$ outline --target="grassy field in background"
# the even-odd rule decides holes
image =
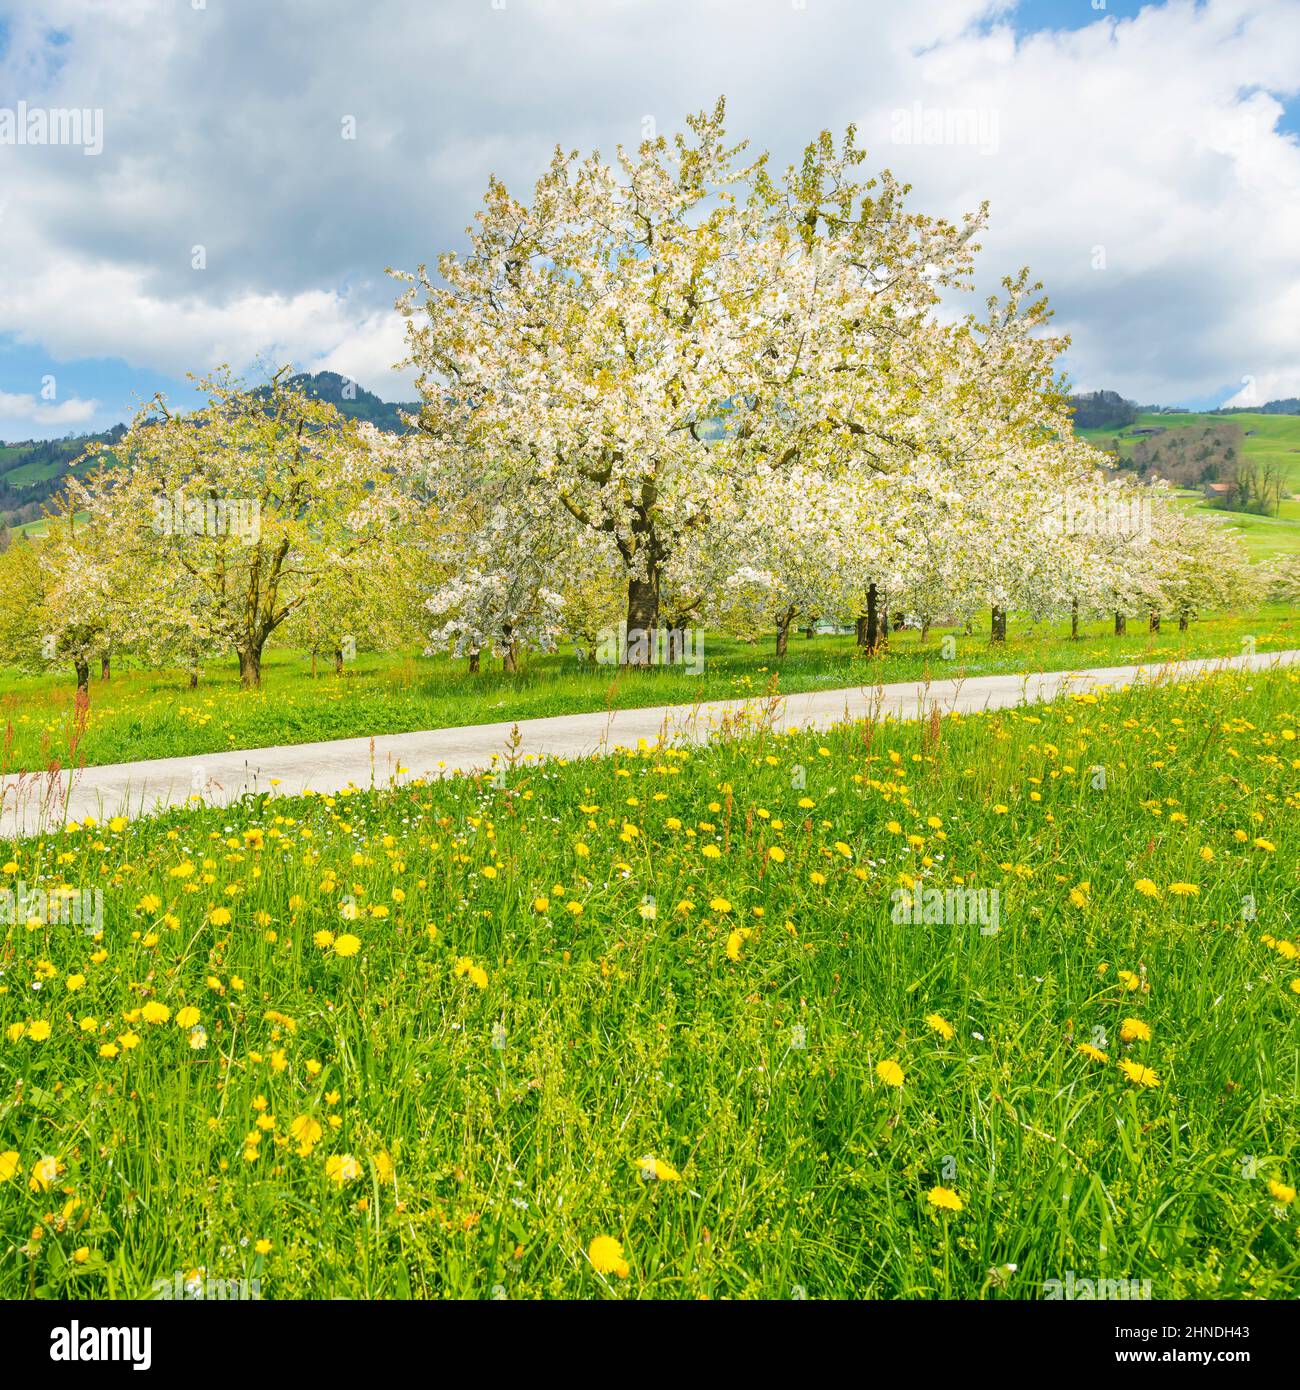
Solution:
[[[102,935],[36,921],[7,926],[0,994],[0,1297],[140,1297],[182,1283],[248,1279],[266,1299],[305,1297],[937,1297],[1041,1299],[1069,1278],[1149,1281],[1149,1297],[1300,1297],[1295,1215],[1300,1018],[1297,905],[1300,676],[1277,672],[1075,697],[1030,710],[765,738],[512,769],[504,787],[465,778],[403,789],[172,812],[156,820],[77,827],[5,850],[4,876],[32,888],[102,888]],[[971,921],[900,922],[891,894],[917,886],[997,893],[994,932]]]
[[[1099,448],[1109,450],[1118,436],[1122,457],[1130,457],[1139,439],[1131,432],[1135,429],[1163,428],[1173,430],[1235,422],[1250,435],[1243,440],[1245,457],[1261,464],[1276,464],[1284,480],[1284,494],[1300,493],[1300,417],[1251,413],[1225,416],[1190,412],[1171,414],[1141,413],[1134,425],[1119,431],[1112,429],[1077,430],[1078,435]],[[1300,553],[1300,501],[1285,495],[1278,517],[1260,517],[1245,513],[1224,511],[1209,504],[1200,493],[1183,497],[1184,504],[1216,519],[1239,536],[1253,559],[1260,560]]]
[[[1288,500],[1281,502],[1279,516],[1262,516],[1246,513],[1225,511],[1212,505],[1201,494],[1181,493],[1177,499],[1179,504],[1210,518],[1238,536],[1253,561],[1267,561],[1284,556],[1300,554],[1300,503]]]
[[[1005,646],[989,645],[987,623],[970,637],[954,628],[955,658],[944,660],[941,647],[947,629],[934,628],[923,645],[917,632],[892,633],[887,654],[865,661],[849,636],[792,637],[787,658],[777,663],[772,640],[752,645],[710,634],[704,638],[704,670],[696,677],[676,666],[640,672],[580,664],[571,651],[526,658],[520,675],[506,677],[498,668],[470,676],[465,663],[419,656],[361,656],[337,678],[327,662],[314,680],[306,657],[286,650],[269,651],[261,692],[241,691],[233,659],[207,672],[199,689],[190,691],[184,673],[116,671],[108,683],[92,677],[87,723],[78,731],[71,671],[36,677],[0,674],[0,771],[99,764],[531,718],[558,714],[860,686],[908,680],[1054,670],[1241,654],[1246,636],[1262,651],[1300,648],[1300,611],[1280,605],[1249,614],[1205,618],[1181,633],[1170,621],[1154,635],[1140,619],[1131,619],[1127,636],[1116,638],[1109,621],[1084,623],[1080,640],[1069,640],[1068,625],[1013,623]]]
[[[1134,424],[1119,431],[1109,428],[1076,430],[1079,436],[1098,447],[1108,449],[1118,434],[1123,457],[1130,457],[1139,439],[1132,434],[1133,429],[1163,428],[1169,430],[1210,427],[1227,423],[1238,424],[1248,437],[1244,439],[1245,456],[1258,462],[1276,464],[1281,471],[1289,492],[1300,492],[1300,416],[1248,413],[1225,415],[1191,412],[1157,413],[1145,412],[1140,414]]]

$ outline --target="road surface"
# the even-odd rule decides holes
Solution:
[[[1059,695],[1143,681],[1185,679],[1213,671],[1269,668],[1300,663],[1300,651],[1150,665],[1131,665],[1066,672],[1005,675],[791,694],[774,702],[760,698],[578,714],[418,732],[224,752],[85,768],[72,773],[12,775],[0,780],[0,836],[31,835],[56,829],[66,821],[147,814],[197,797],[209,804],[227,804],[246,792],[269,791],[279,796],[369,787],[485,769],[506,757],[514,727],[519,731],[515,758],[583,757],[637,745],[640,740],[695,744],[744,723],[783,728],[823,728],[863,718],[919,719],[938,711],[975,712],[1049,700]]]

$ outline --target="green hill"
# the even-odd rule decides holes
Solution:
[[[300,374],[290,379],[291,383],[313,398],[327,401],[332,404],[345,416],[372,423],[379,429],[393,433],[405,433],[407,428],[401,413],[419,413],[420,403],[392,403],[384,401],[358,384],[334,372],[323,371],[312,374]]]
[[[1183,495],[1183,504],[1211,515],[1238,534],[1254,558],[1264,559],[1283,554],[1300,552],[1300,424],[1300,415],[1232,410],[1224,412],[1141,411],[1131,425],[1118,429],[1107,427],[1078,429],[1077,434],[1100,449],[1113,452],[1117,445],[1121,459],[1131,460],[1135,449],[1143,439],[1160,438],[1149,431],[1201,430],[1230,422],[1242,430],[1242,452],[1245,460],[1275,467],[1283,480],[1283,497],[1277,517],[1225,510],[1212,505],[1201,493],[1188,490]]]
[[[1300,492],[1300,415],[1253,412],[1186,412],[1172,413],[1143,411],[1132,424],[1119,429],[1107,427],[1077,429],[1077,434],[1097,447],[1110,450],[1115,440],[1119,442],[1121,457],[1131,458],[1136,444],[1152,430],[1176,430],[1211,427],[1229,422],[1239,426],[1244,434],[1244,450],[1246,458],[1277,465],[1285,478],[1287,491]]]
[[[19,529],[37,523],[35,533],[39,533],[39,521],[50,498],[58,491],[62,480],[74,470],[74,464],[91,442],[112,442],[124,433],[125,425],[120,424],[103,433],[71,436],[61,439],[0,443],[0,523]],[[402,433],[407,428],[401,415],[419,411],[417,403],[397,404],[384,401],[371,392],[335,372],[296,375],[292,380],[308,395],[332,403],[345,416],[372,423],[383,431]]]

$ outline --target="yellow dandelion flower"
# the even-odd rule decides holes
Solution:
[[[323,1133],[322,1126],[309,1113],[296,1116],[291,1122],[289,1128],[290,1137],[299,1145],[299,1155],[305,1157],[309,1155],[314,1145],[320,1141]]]
[[[33,1166],[29,1184],[30,1189],[34,1191],[48,1191],[57,1180],[63,1169],[57,1158],[52,1156],[43,1156]]]
[[[680,1181],[680,1175],[676,1169],[662,1159],[658,1159],[652,1156],[645,1156],[635,1162],[643,1181],[651,1181],[674,1182]]]
[[[327,1178],[341,1187],[350,1182],[357,1180],[361,1175],[361,1166],[357,1159],[349,1153],[330,1155],[326,1161],[325,1170]]]
[[[594,1238],[588,1248],[588,1258],[596,1272],[602,1274],[613,1274],[620,1278],[628,1278],[630,1271],[630,1266],[625,1258],[622,1244],[612,1236],[602,1235]]]
[[[459,957],[456,962],[454,968],[454,973],[456,977],[466,976],[478,989],[482,990],[486,988],[488,983],[488,975],[484,968],[474,963],[470,957]]]
[[[751,928],[739,928],[729,933],[725,948],[727,958],[734,962],[740,959],[744,942],[751,936]]]
[[[899,1088],[904,1084],[904,1074],[896,1059],[885,1059],[877,1064],[876,1073],[879,1079],[885,1084],[892,1087]]]

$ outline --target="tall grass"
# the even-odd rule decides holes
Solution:
[[[5,881],[103,889],[102,935],[23,919],[4,929],[0,1008],[0,1230],[0,1296],[147,1296],[158,1279],[258,1279],[263,1297],[1042,1297],[1054,1278],[1151,1279],[1153,1296],[1295,1297],[1300,1291],[1295,1223],[1300,987],[1296,953],[1300,681],[1275,672],[1074,698],[1029,710],[733,740],[693,751],[645,748],[586,763],[515,766],[502,778],[169,813],[156,820],[86,826],[6,850]],[[895,890],[915,885],[999,892],[999,925],[898,923]]]

